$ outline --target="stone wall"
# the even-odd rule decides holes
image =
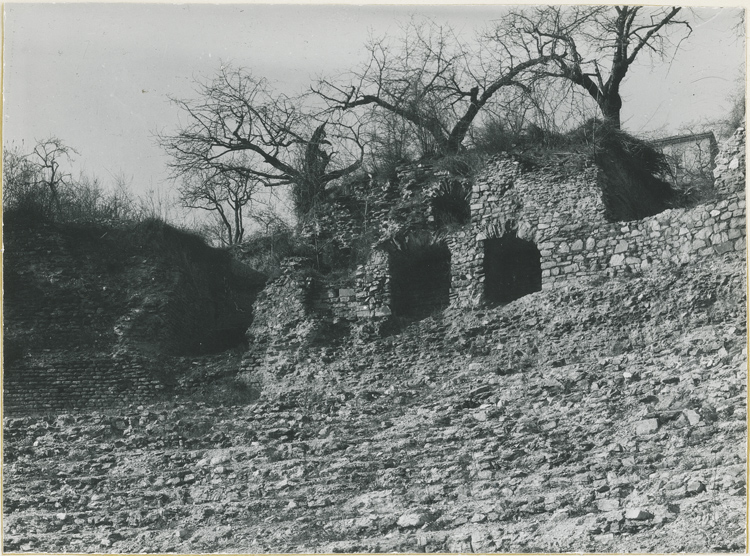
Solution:
[[[353,284],[339,284],[327,283],[313,272],[311,261],[301,258],[291,258],[283,262],[280,276],[270,282],[258,296],[253,307],[253,322],[247,332],[248,349],[243,358],[240,370],[250,382],[255,381],[257,371],[272,368],[283,371],[286,366],[294,364],[296,355],[300,348],[307,347],[333,333],[338,325],[356,322],[361,319],[381,319],[390,315],[390,282],[387,252],[375,249],[366,264],[357,269]]]
[[[241,363],[241,372],[253,372],[268,362],[268,360],[277,358],[281,352],[294,350],[307,341],[314,332],[315,320],[321,318],[312,314],[314,280],[307,260],[299,258],[290,258],[283,262],[280,276],[270,282],[258,296],[253,306],[253,322],[247,332],[248,348]]]
[[[371,254],[366,264],[358,268],[356,273],[355,294],[356,298],[354,308],[354,313],[357,318],[380,318],[389,316],[391,312],[390,306],[391,302],[391,288],[388,252],[376,248]]]
[[[3,399],[5,415],[85,409],[104,409],[126,404],[146,401],[165,389],[164,384],[152,373],[153,360],[143,357],[121,355],[114,357],[108,354],[83,352],[47,352],[33,355],[8,365],[4,369]]]
[[[602,192],[623,186],[611,183],[612,174],[606,174],[583,156],[568,156],[565,162],[552,161],[545,167],[530,169],[509,155],[495,157],[474,181],[470,198],[471,222],[448,235],[445,240],[450,252],[451,280],[449,299],[451,308],[475,307],[485,303],[485,240],[496,238],[515,238],[529,242],[539,250],[542,289],[565,281],[604,273],[612,276],[622,272],[641,272],[656,264],[685,264],[698,258],[745,250],[744,130],[740,129],[723,147],[717,156],[716,193],[713,200],[691,209],[672,209],[638,220],[611,222],[612,210],[605,205]],[[388,318],[394,311],[394,260],[385,250],[375,249],[367,264],[359,267],[353,283],[306,285],[311,310],[305,318],[336,322]],[[402,181],[410,185],[418,179],[403,171]],[[433,173],[421,178],[440,181],[444,176]],[[434,184],[428,183],[422,188],[432,192]]]
[[[597,180],[598,173],[594,167],[583,167],[580,171],[566,175],[555,167],[523,172],[520,162],[508,156],[501,156],[492,161],[475,181],[471,196],[471,224],[448,238],[452,259],[451,305],[455,307],[470,307],[480,305],[484,299],[484,239],[509,236],[533,242],[541,252],[543,268],[548,270],[545,276],[552,276],[552,266],[558,267],[554,275],[574,270],[565,256],[574,251],[581,251],[585,246],[582,239],[594,234],[596,230],[606,225],[605,210]],[[562,257],[554,264],[555,257]]]
[[[714,186],[717,192],[721,194],[729,194],[744,191],[746,179],[746,166],[745,127],[738,128],[733,136],[725,142],[715,160],[714,176],[715,180]]]
[[[553,166],[524,172],[519,162],[507,156],[495,159],[474,183],[471,199],[472,220],[468,227],[452,234],[448,239],[452,255],[451,307],[474,307],[484,303],[484,241],[489,238],[515,237],[533,242],[540,251],[543,288],[547,288],[563,281],[601,273],[636,272],[645,270],[654,264],[684,264],[701,257],[745,251],[744,130],[740,129],[717,156],[717,198],[694,208],[666,210],[656,215],[629,222],[610,222],[606,217],[601,193],[604,176],[594,167],[584,168],[579,172],[567,174]]]

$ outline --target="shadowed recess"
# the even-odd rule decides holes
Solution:
[[[533,243],[513,237],[505,237],[484,240],[485,300],[494,303],[506,303],[540,290],[542,285],[542,281],[539,251]]]
[[[391,253],[390,258],[392,294],[392,310],[396,316],[423,317],[446,307],[449,302],[450,276],[450,251],[445,244],[433,244]]]

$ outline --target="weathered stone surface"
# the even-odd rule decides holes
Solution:
[[[641,435],[647,435],[655,433],[659,428],[659,423],[657,419],[653,418],[651,419],[647,419],[636,423],[636,434]]]
[[[629,520],[644,521],[653,519],[654,515],[650,512],[646,510],[638,508],[634,508],[626,510],[624,517]]]
[[[620,501],[616,499],[605,498],[607,499],[603,499],[597,500],[597,508],[602,512],[609,512],[617,510],[620,508]]]
[[[407,528],[415,528],[420,527],[425,524],[428,520],[427,514],[419,513],[408,513],[400,516],[397,523],[400,527]]]
[[[692,410],[685,410],[684,413],[690,425],[694,426],[698,425],[701,421],[701,417],[696,411]]]

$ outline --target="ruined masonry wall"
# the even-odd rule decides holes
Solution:
[[[311,295],[313,280],[303,259],[292,258],[282,262],[282,275],[270,282],[258,296],[253,307],[253,323],[246,333],[249,346],[242,359],[240,370],[244,372],[252,372],[276,357],[281,350],[274,347],[286,345],[290,348],[306,334],[305,325],[310,311]]]
[[[249,346],[242,360],[240,369],[252,382],[256,377],[255,372],[264,368],[283,367],[285,363],[293,364],[296,350],[315,341],[321,334],[326,334],[326,325],[340,320],[353,321],[360,319],[384,317],[390,314],[390,281],[388,273],[388,257],[386,253],[375,250],[367,263],[358,269],[354,287],[336,287],[320,283],[311,270],[309,261],[302,259],[289,259],[282,264],[282,275],[272,281],[259,295],[253,307],[254,319],[247,335]]]
[[[731,138],[725,142],[715,160],[716,166],[714,170],[715,183],[714,186],[718,193],[730,194],[745,190],[746,170],[745,127],[738,129]]]
[[[597,182],[598,172],[595,167],[586,167],[571,175],[563,175],[556,167],[544,168],[531,172],[523,172],[518,161],[508,156],[502,156],[492,161],[485,172],[476,179],[471,194],[471,222],[468,227],[450,236],[447,241],[452,254],[452,280],[450,300],[451,307],[475,307],[482,303],[484,288],[484,240],[509,234],[534,243],[542,252],[542,265],[549,270],[542,282],[550,283],[549,277],[580,271],[579,253],[586,247],[585,239],[607,224],[600,189]],[[594,272],[602,269],[595,267],[586,270]]]
[[[147,401],[165,388],[148,370],[150,363],[147,359],[123,358],[113,358],[109,355],[81,353],[72,358],[70,353],[58,354],[44,354],[28,358],[5,369],[3,400],[6,414],[83,409],[104,409],[125,404]]]
[[[495,160],[475,183],[471,198],[472,220],[470,226],[448,238],[452,259],[451,307],[476,307],[482,303],[484,288],[484,240],[509,234],[534,242],[540,251],[543,289],[571,279],[607,272],[612,274],[643,271],[655,264],[684,264],[701,257],[745,251],[745,191],[744,130],[740,129],[724,147],[717,158],[720,164],[716,171],[718,193],[723,198],[689,209],[673,209],[636,221],[611,223],[606,222],[596,168],[587,168],[576,175],[564,176],[550,168],[522,174],[518,163],[507,157]]]
[[[507,155],[497,156],[474,182],[470,199],[471,223],[446,238],[451,255],[450,307],[475,307],[482,304],[484,292],[484,240],[509,234],[534,243],[541,254],[542,288],[548,288],[564,281],[603,273],[641,272],[656,264],[684,264],[701,257],[745,251],[745,172],[744,129],[739,129],[717,155],[716,184],[718,199],[691,209],[672,209],[641,220],[626,222],[609,222],[605,217],[600,170],[582,157],[578,158],[579,169],[572,171],[555,164],[525,172],[518,161]],[[306,286],[316,318],[352,321],[390,316],[392,296],[388,253],[376,249],[367,264],[358,269],[354,284]],[[279,292],[275,299],[294,299],[294,294]]]
[[[115,331],[118,317],[126,312],[127,300],[113,287],[103,261],[107,257],[79,235],[69,236],[51,225],[21,226],[6,223],[4,269],[3,404],[5,415],[87,408],[103,409],[118,404],[146,400],[163,389],[147,359],[115,352],[119,339]]]

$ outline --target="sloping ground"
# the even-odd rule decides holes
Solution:
[[[100,552],[416,552],[571,551],[616,552],[744,552],[746,498],[746,292],[744,260],[728,255],[696,265],[629,279],[593,282],[538,292],[497,309],[424,320],[390,336],[358,345],[347,344],[300,353],[294,371],[281,377],[266,373],[261,400],[251,406],[215,407],[188,401],[85,414],[4,420],[4,547],[5,551]]]

